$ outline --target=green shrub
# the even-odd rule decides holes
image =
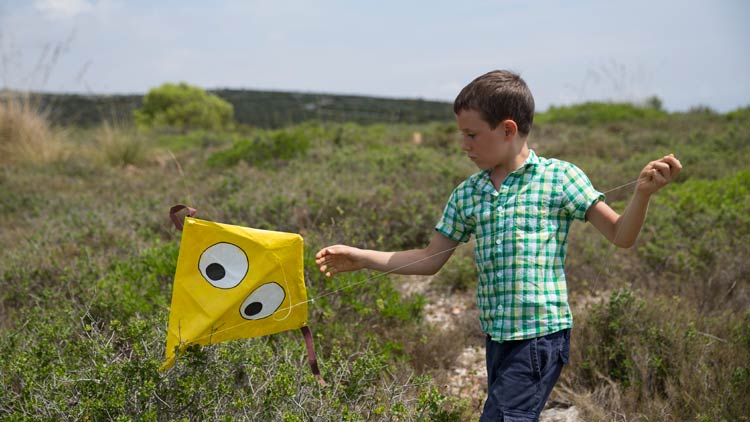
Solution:
[[[301,130],[290,131],[281,130],[262,133],[252,138],[241,138],[235,142],[231,148],[215,153],[209,157],[207,163],[213,167],[227,167],[232,166],[242,161],[255,166],[274,160],[286,160],[306,154],[311,142],[309,135]]]
[[[154,143],[175,152],[193,149],[204,149],[214,147],[233,142],[241,136],[238,133],[199,129],[190,131],[183,133],[171,133],[167,132],[163,133],[155,134]]]
[[[747,122],[750,121],[750,106],[746,106],[748,107],[739,108],[733,111],[726,113],[726,118],[731,121],[743,121]]]
[[[227,127],[233,120],[233,106],[215,95],[207,93],[202,89],[183,83],[175,84],[167,83],[159,87],[151,89],[146,95],[142,106],[134,111],[134,117],[136,124],[144,128],[159,127],[173,127],[181,130],[196,129],[221,129]]]
[[[586,102],[586,103],[560,107],[552,106],[544,113],[538,113],[535,117],[535,123],[541,124],[552,123],[563,123],[581,125],[587,125],[626,121],[658,119],[669,115],[665,112],[655,107],[641,107],[628,103],[616,103]]]
[[[585,354],[588,359],[583,362],[582,367],[587,371],[591,371],[590,379],[595,380],[595,371],[599,371],[626,389],[633,384],[633,363],[628,346],[629,337],[626,335],[639,328],[635,323],[639,315],[638,312],[645,306],[645,302],[637,298],[631,291],[623,289],[611,294],[608,304],[595,307],[589,315],[587,323],[599,341],[595,343],[587,343]]]
[[[461,138],[455,123],[433,123],[427,127],[423,135],[423,141],[425,145],[440,149],[457,149],[460,144]]]
[[[679,279],[680,283],[668,283],[678,289],[666,292],[692,298],[705,309],[710,310],[732,305],[738,309],[744,308],[750,298],[750,289],[742,280],[750,270],[748,259],[750,251],[746,240],[750,234],[750,171],[739,171],[733,176],[713,181],[701,180],[690,180],[680,185],[673,186],[663,193],[654,197],[649,218],[649,232],[644,235],[646,242],[638,249],[646,261],[664,277]]]
[[[724,312],[710,316],[701,315],[684,300],[676,297],[668,299],[651,296],[627,289],[621,289],[612,293],[608,301],[594,306],[586,318],[575,327],[571,373],[563,376],[563,382],[583,386],[595,396],[601,395],[602,385],[609,389],[616,388],[610,395],[618,400],[598,404],[614,411],[624,408],[635,408],[645,420],[655,419],[681,421],[699,419],[704,416],[712,420],[744,420],[750,412],[750,404],[743,398],[750,387],[750,379],[747,375],[750,368],[750,350],[747,346],[750,318],[750,313]],[[664,413],[665,406],[669,406],[668,414]]]
[[[157,245],[142,252],[139,256],[127,261],[114,262],[106,272],[96,283],[96,294],[88,312],[96,318],[105,320],[116,319],[127,321],[135,315],[150,314],[160,309],[165,308],[171,294],[171,283],[174,275],[179,247],[178,242],[171,242],[161,245]]]

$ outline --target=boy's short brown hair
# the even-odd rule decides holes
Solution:
[[[530,132],[533,120],[535,106],[533,97],[526,83],[518,74],[505,70],[495,70],[478,77],[461,90],[454,102],[454,114],[467,110],[473,110],[479,112],[492,129],[496,128],[503,120],[510,119],[516,122],[521,136],[527,136]]]

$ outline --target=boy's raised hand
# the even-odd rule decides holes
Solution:
[[[656,192],[663,187],[676,178],[682,168],[680,161],[672,153],[658,160],[652,161],[645,166],[639,175],[636,191],[643,194],[650,195]]]
[[[358,255],[360,249],[344,245],[336,245],[321,249],[316,255],[316,264],[320,266],[320,271],[325,273],[326,277],[331,277],[332,275],[340,272],[355,271],[364,268],[363,264]]]

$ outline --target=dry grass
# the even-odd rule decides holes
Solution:
[[[96,151],[98,158],[106,164],[117,167],[138,166],[144,164],[148,156],[147,145],[142,136],[131,127],[127,127],[123,124],[119,123],[110,123],[105,121],[96,131],[95,136]]]
[[[62,131],[51,127],[44,113],[29,95],[19,95],[5,94],[0,97],[0,163],[13,163],[46,164],[66,158],[67,153],[63,140],[64,135]]]

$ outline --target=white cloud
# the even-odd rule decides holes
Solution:
[[[85,0],[35,0],[34,7],[48,17],[54,19],[61,19],[70,18],[83,13],[90,11],[93,6],[89,1]]]

